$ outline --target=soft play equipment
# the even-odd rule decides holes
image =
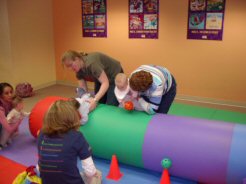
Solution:
[[[38,135],[43,123],[43,119],[45,115],[45,114],[49,108],[51,104],[55,102],[57,100],[63,99],[65,100],[66,98],[54,96],[50,96],[52,97],[48,97],[43,100],[41,100],[35,105],[31,111],[29,118],[29,128],[32,135],[36,138],[37,136]]]
[[[121,179],[123,175],[120,171],[119,164],[118,166],[118,161],[116,155],[113,155],[111,161],[109,172],[107,176],[107,180],[108,179],[117,181]]]
[[[168,169],[171,167],[172,163],[172,161],[168,158],[164,158],[161,162],[161,164],[163,168],[162,176],[161,177],[160,184],[170,184],[171,182],[169,173]]]
[[[88,123],[80,128],[93,150],[93,155],[110,160],[112,155],[117,155],[118,160],[123,163],[155,171],[162,172],[161,160],[166,157],[172,159],[172,166],[169,170],[169,174],[203,183],[216,184],[220,183],[235,184],[241,184],[246,177],[246,126],[238,124],[194,118],[160,114],[150,115],[143,112],[134,111],[130,112],[120,108],[101,104],[90,114]],[[52,100],[63,99],[60,97],[49,97],[40,101],[33,109],[30,116],[30,129],[37,133],[41,126],[44,112],[50,105]]]
[[[26,169],[26,170],[19,174],[17,176],[12,183],[13,184],[42,184],[42,182],[41,178],[37,175],[36,166],[31,166],[27,168]]]

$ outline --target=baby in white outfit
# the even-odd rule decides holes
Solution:
[[[22,98],[18,96],[14,96],[12,102],[14,108],[8,113],[7,118],[8,122],[10,126],[14,126],[17,123],[23,120],[24,118],[25,117],[29,115],[30,113],[25,112],[24,109],[24,105],[23,100]],[[4,146],[8,145],[7,144],[12,142],[12,138],[18,135],[18,130],[15,132],[11,134],[7,131],[8,130],[3,129],[1,140],[1,144]]]

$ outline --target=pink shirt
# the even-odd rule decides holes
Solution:
[[[5,100],[0,99],[0,123],[2,124],[3,128],[4,128],[9,132],[13,131],[12,130],[12,128],[10,127],[6,118],[7,114],[12,110],[12,104],[4,101]]]

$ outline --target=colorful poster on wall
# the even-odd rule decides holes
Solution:
[[[224,13],[225,11],[225,0],[189,0],[189,4],[188,23],[188,29],[187,38],[190,39],[195,39],[214,40],[222,40],[223,32]]]
[[[153,39],[157,39],[158,37],[159,11],[159,0],[129,0],[129,38],[134,38]]]
[[[106,0],[82,0],[82,23],[83,37],[107,37],[107,17]]]

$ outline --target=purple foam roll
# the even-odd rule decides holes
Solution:
[[[169,115],[157,114],[152,119],[148,125],[144,140],[143,149],[143,160],[145,168],[162,172],[161,164],[161,160],[166,157],[170,158],[173,164],[169,171],[171,175],[177,176],[205,183],[215,184],[222,183],[226,183],[228,161],[230,153],[230,149],[233,133],[234,124],[208,120],[174,116]]]

